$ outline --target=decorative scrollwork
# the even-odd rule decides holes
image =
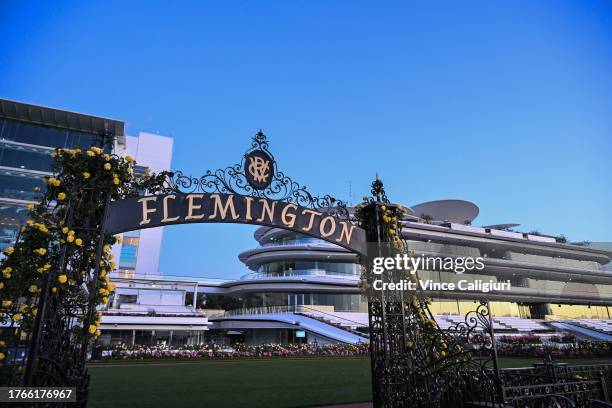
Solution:
[[[384,185],[382,181],[376,173],[376,177],[371,186],[371,191],[372,197],[364,197],[364,201],[367,203],[373,203],[377,202],[382,203],[390,203],[386,195]]]
[[[213,193],[236,194],[286,202],[318,210],[331,215],[351,221],[350,214],[346,203],[329,195],[317,196],[311,194],[306,187],[293,180],[283,172],[277,170],[275,158],[270,151],[267,139],[261,130],[252,138],[251,147],[244,155],[242,162],[225,168],[213,171],[209,170],[203,175],[199,177],[193,177],[180,171],[169,173],[166,185],[166,192],[189,193]],[[272,159],[272,179],[267,187],[261,189],[255,188],[250,184],[246,174],[247,166],[246,159],[248,155],[255,151],[262,151]]]

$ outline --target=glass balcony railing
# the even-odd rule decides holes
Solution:
[[[262,247],[285,246],[314,244],[321,245],[336,246],[336,245],[319,239],[313,238],[306,237],[302,238],[287,240],[280,240],[267,242],[261,245]]]
[[[311,276],[326,277],[342,279],[355,280],[359,278],[359,274],[350,274],[334,272],[329,272],[322,269],[304,269],[302,270],[297,270],[285,271],[281,273],[273,273],[255,272],[243,275],[240,279],[242,280],[249,279],[267,279],[289,277],[298,277]]]

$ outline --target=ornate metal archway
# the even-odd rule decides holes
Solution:
[[[358,254],[364,270],[360,285],[368,300],[373,401],[375,407],[439,407],[498,406],[511,400],[522,406],[559,406],[573,395],[574,387],[590,398],[606,387],[594,382],[570,382],[557,375],[553,388],[539,375],[533,390],[538,389],[538,398],[527,398],[513,376],[504,376],[498,367],[493,328],[487,303],[483,302],[459,324],[447,331],[440,330],[429,308],[430,300],[422,291],[382,291],[373,289],[372,261],[374,257],[389,257],[410,252],[402,235],[404,209],[387,198],[382,181],[377,178],[372,184],[371,195],[353,209],[329,195],[316,196],[279,170],[262,131],[253,137],[251,147],[237,164],[195,178],[181,173],[163,173],[133,185],[131,190],[122,193],[83,188],[77,183],[71,187],[77,199],[64,207],[60,227],[76,222],[76,229],[91,238],[95,251],[85,252],[74,262],[71,254],[79,250],[68,246],[71,230],[61,242],[58,268],[45,275],[37,302],[37,315],[31,333],[16,329],[10,340],[13,354],[2,362],[4,369],[0,385],[49,386],[68,386],[77,388],[76,402],[82,406],[87,404],[88,377],[85,363],[97,320],[97,281],[106,278],[107,261],[102,257],[110,235],[129,230],[193,222],[237,222],[284,228],[332,242]],[[387,282],[418,279],[417,271],[393,270],[384,275]],[[63,277],[74,281],[74,290],[57,293],[51,283]],[[17,320],[2,317],[10,329],[20,328]],[[112,140],[112,135],[107,135],[101,140],[100,153]],[[111,180],[116,184],[120,181],[118,175]]]

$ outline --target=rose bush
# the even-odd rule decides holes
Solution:
[[[27,205],[29,219],[21,229],[14,246],[5,249],[0,264],[0,322],[5,327],[0,335],[0,361],[6,357],[8,347],[27,344],[39,311],[39,300],[43,294],[53,306],[52,315],[43,318],[65,321],[68,334],[75,344],[86,344],[89,338],[99,335],[100,314],[96,312],[96,307],[107,302],[114,289],[108,275],[115,269],[111,247],[120,241],[114,236],[100,237],[100,228],[106,204],[110,201],[140,194],[145,191],[156,192],[162,188],[167,177],[166,172],[156,175],[134,174],[135,161],[129,156],[121,157],[107,153],[100,147],[92,147],[88,149],[57,149],[53,152],[52,177],[45,177],[46,191],[34,190],[41,193],[39,203]],[[98,248],[102,249],[100,263],[96,265]],[[9,364],[4,364],[2,369],[6,369]]]

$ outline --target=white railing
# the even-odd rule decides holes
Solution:
[[[302,277],[306,276],[327,277],[338,279],[357,280],[360,276],[356,274],[348,274],[332,273],[328,272],[323,269],[305,269],[303,270],[296,270],[286,271],[281,273],[277,275],[269,273],[265,273],[255,272],[246,274],[240,277],[241,280],[252,279],[267,279],[291,277]]]

